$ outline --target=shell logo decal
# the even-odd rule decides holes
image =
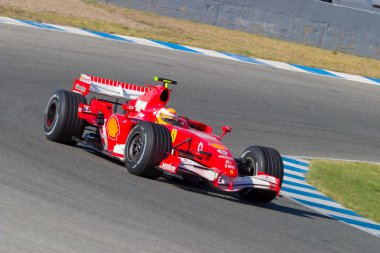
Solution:
[[[225,150],[225,147],[223,145],[215,143],[212,143],[209,145],[217,149],[224,150]]]
[[[116,138],[120,131],[119,128],[119,123],[116,117],[115,116],[111,116],[108,121],[107,124],[107,130],[109,138],[116,139]]]
[[[172,143],[174,143],[175,140],[178,132],[177,129],[173,129],[171,132]]]

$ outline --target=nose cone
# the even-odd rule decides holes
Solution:
[[[229,159],[220,159],[220,167],[223,174],[230,177],[237,177],[238,175],[238,170],[235,162],[233,158]]]
[[[229,177],[237,177],[238,175],[238,171],[237,166],[233,157],[227,148],[226,148],[220,144],[219,143],[217,147],[212,147],[215,149],[213,153],[214,153],[215,160],[216,166],[222,173],[223,174]],[[212,144],[209,146],[213,146]]]

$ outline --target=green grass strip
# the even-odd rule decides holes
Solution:
[[[325,160],[312,160],[310,163],[310,170],[307,176],[307,182],[314,186],[320,191],[329,197],[333,199],[347,208],[355,211],[362,216],[374,221],[380,223],[380,164],[374,164],[358,162],[348,162]]]

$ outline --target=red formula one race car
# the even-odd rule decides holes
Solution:
[[[202,123],[176,114],[174,109],[165,107],[169,100],[171,91],[168,86],[177,83],[171,80],[156,77],[155,81],[162,82],[156,86],[147,84],[145,87],[82,74],[80,78],[75,80],[72,91],[60,90],[56,92],[51,96],[46,109],[44,121],[44,131],[48,140],[73,145],[79,142],[92,149],[125,162],[126,169],[132,174],[153,179],[160,177],[164,173],[180,178],[192,177],[208,182],[213,187],[228,192],[238,192],[243,199],[259,203],[264,203],[272,200],[279,194],[283,176],[283,163],[280,154],[275,149],[259,146],[251,146],[246,149],[239,158],[234,158],[229,151],[221,141],[224,135],[231,131],[231,126],[222,126],[223,134],[219,136],[214,134],[211,127]],[[86,97],[90,92],[95,95],[88,105]],[[121,109],[124,113],[116,113]]]

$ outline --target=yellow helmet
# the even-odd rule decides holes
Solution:
[[[163,108],[158,111],[156,116],[157,122],[157,123],[162,124],[174,124],[178,122],[178,117],[175,109],[171,108]]]

